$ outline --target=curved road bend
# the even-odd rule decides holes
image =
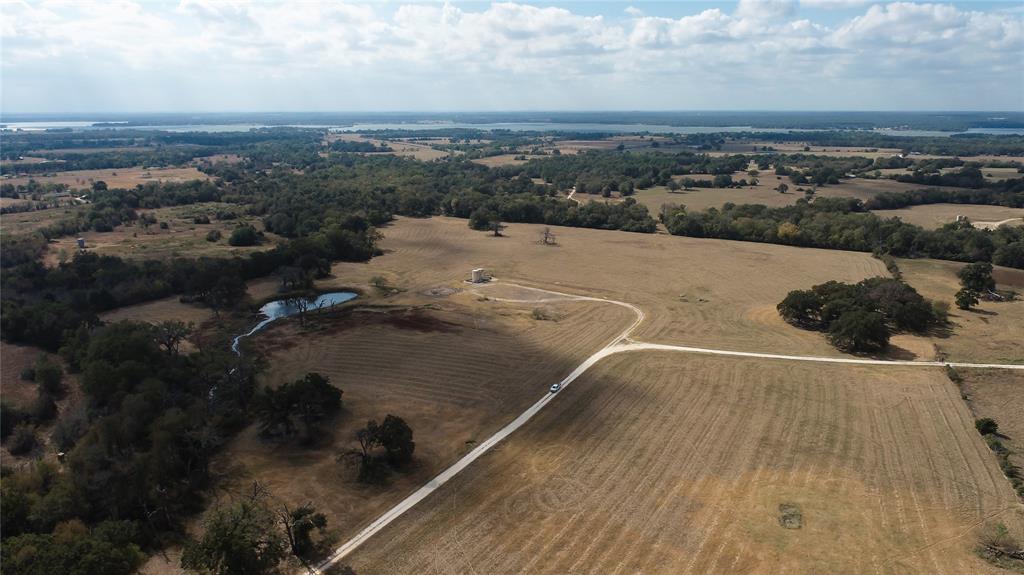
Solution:
[[[515,303],[552,303],[570,301],[590,301],[608,303],[625,307],[633,311],[637,317],[624,331],[578,366],[559,383],[563,389],[603,358],[618,353],[649,350],[658,351],[670,351],[740,357],[828,363],[925,367],[955,367],[1024,370],[1024,364],[985,364],[954,362],[883,360],[812,356],[802,356],[725,350],[630,341],[629,336],[643,321],[645,314],[640,308],[630,303],[602,298],[575,295],[505,282],[506,285],[550,294],[557,297],[528,300],[488,297],[495,301]],[[512,433],[521,427],[558,395],[547,393],[516,418],[406,498],[379,517],[350,540],[334,550],[328,557],[314,567],[314,573],[320,573],[339,562],[367,540],[439,488]]]

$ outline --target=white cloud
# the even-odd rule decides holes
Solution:
[[[930,107],[1024,107],[1024,68],[1024,20],[1014,13],[968,10],[951,5],[899,2],[869,6],[860,15],[838,22],[817,20],[790,0],[750,0],[672,18],[648,16],[634,6],[607,17],[576,12],[572,4],[544,7],[508,2],[485,6],[444,4],[301,3],[183,0],[175,5],[119,0],[112,2],[9,2],[2,4],[0,23],[3,107],[8,110],[133,106],[137,108],[266,109],[451,108],[791,108]],[[800,0],[801,8],[861,5],[860,0]]]

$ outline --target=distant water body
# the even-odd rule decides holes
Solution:
[[[562,123],[554,122],[470,123],[442,122],[372,123],[358,123],[350,125],[316,125],[302,124],[272,125],[249,123],[158,125],[134,125],[110,123],[101,126],[89,121],[42,121],[38,122],[7,122],[2,125],[7,129],[19,129],[27,131],[39,131],[49,129],[72,129],[77,130],[116,129],[159,130],[171,132],[242,132],[260,128],[275,127],[299,127],[329,129],[341,132],[361,132],[379,130],[400,130],[419,131],[441,129],[460,129],[526,131],[551,131],[589,133],[599,132],[610,133],[631,133],[644,132],[662,134],[688,134],[754,132],[818,132],[827,130],[809,129],[758,128],[747,126],[673,126],[657,124]],[[875,129],[875,133],[896,136],[911,136],[946,137],[955,133],[942,131]],[[1024,128],[970,128],[964,133],[998,135],[1024,135]]]

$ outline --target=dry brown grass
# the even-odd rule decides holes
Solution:
[[[263,441],[251,427],[234,439],[218,460],[223,467],[242,466],[234,475],[243,482],[253,478],[265,483],[275,495],[297,503],[312,500],[347,537],[418,487],[543,395],[553,378],[563,377],[588,355],[611,339],[630,319],[626,310],[600,304],[570,303],[547,306],[554,321],[537,321],[530,316],[530,308],[512,307],[463,294],[449,298],[434,298],[435,309],[381,311],[377,309],[349,312],[304,331],[292,321],[276,325],[254,339],[271,368],[260,378],[263,385],[277,385],[313,371],[326,375],[344,391],[344,412],[333,421],[317,446],[307,447]],[[355,462],[339,463],[336,456],[357,446],[353,433],[369,419],[382,420],[386,414],[400,415],[413,428],[417,446],[413,470],[393,475],[385,488],[357,484]]]
[[[1019,505],[973,426],[971,416],[952,385],[939,370],[800,365],[758,360],[701,358],[670,353],[637,353],[610,357],[574,383],[532,422],[354,553],[349,560],[358,573],[923,573],[996,573],[973,553],[973,528],[983,521],[998,518],[1020,534],[1024,523],[1013,511]],[[802,513],[801,529],[783,529],[779,523],[779,505],[796,504]]]
[[[1006,302],[981,302],[976,310],[964,311],[951,306],[950,315],[954,334],[947,338],[928,338],[938,351],[953,361],[1015,363],[1024,363],[1024,299]],[[906,281],[926,297],[952,304],[955,293],[961,288],[956,273],[965,264],[954,262],[922,259],[918,260],[899,259],[898,264]],[[1024,293],[1024,271],[997,267],[995,273],[998,288]],[[925,338],[912,338],[920,341]]]
[[[54,359],[53,354],[48,354],[41,349],[29,346],[15,345],[0,341],[0,395],[5,403],[24,408],[28,407],[36,397],[38,387],[35,382],[22,380],[19,376],[24,369],[33,367],[40,356],[47,355]]]
[[[85,206],[76,206],[74,207],[67,207],[53,208],[17,213],[0,214],[0,227],[4,234],[19,234],[31,232],[48,226],[66,218],[72,218],[78,213],[85,210]]]
[[[973,222],[997,222],[1012,218],[1024,218],[1024,208],[1012,208],[997,206],[962,204],[927,204],[892,210],[876,210],[872,212],[881,217],[899,217],[902,221],[931,229],[935,229],[955,221],[957,215],[963,215]]]
[[[663,203],[677,203],[685,205],[688,209],[698,211],[713,207],[719,208],[727,202],[738,204],[761,204],[774,207],[791,205],[805,195],[796,188],[810,189],[811,185],[798,186],[792,183],[788,177],[777,178],[770,170],[757,176],[758,186],[739,188],[695,188],[691,190],[673,192],[662,186],[636,191],[635,197],[655,214]],[[818,187],[816,195],[822,197],[852,197],[866,201],[883,192],[901,192],[920,189],[920,185],[902,183],[886,179],[853,178],[839,184]],[[751,179],[747,172],[737,172],[732,175],[734,180]],[[691,175],[678,178],[690,177],[695,180],[712,180],[712,175]],[[786,194],[780,194],[775,190],[783,182],[790,188]]]
[[[158,222],[145,229],[139,223],[119,226],[111,232],[84,231],[77,236],[85,239],[88,250],[101,254],[138,259],[164,259],[174,257],[195,257],[204,256],[219,257],[245,254],[272,248],[279,237],[268,233],[263,243],[256,246],[240,247],[230,246],[227,241],[232,231],[240,224],[250,224],[258,230],[264,229],[259,218],[244,216],[234,220],[217,221],[214,216],[218,210],[238,210],[234,205],[211,202],[184,206],[179,206],[139,211],[154,214]],[[75,235],[56,239],[50,243],[45,260],[48,265],[55,265],[63,257],[70,257],[78,250]],[[210,230],[220,230],[223,238],[216,242],[208,242],[205,237]],[[205,214],[210,220],[210,224],[194,224],[193,217]],[[159,222],[168,222],[169,229],[161,229]]]
[[[342,141],[367,142],[377,145],[386,145],[392,148],[392,152],[370,152],[363,155],[385,154],[411,157],[424,161],[429,161],[449,156],[447,152],[433,148],[428,144],[397,139],[393,140],[382,140],[354,133],[330,133],[325,138],[325,142]]]
[[[181,167],[151,168],[133,167],[129,168],[90,170],[77,170],[8,178],[3,178],[2,182],[17,185],[26,185],[31,178],[42,184],[48,183],[65,184],[74,189],[89,188],[96,181],[105,181],[109,188],[133,188],[137,185],[152,181],[179,182],[209,179],[209,176],[199,171],[194,167]]]
[[[521,157],[523,154],[501,154],[503,155],[492,156],[471,160],[475,163],[489,167],[514,166],[525,164],[531,158],[527,155],[527,159],[516,159]]]
[[[994,419],[999,425],[1002,443],[1011,450],[1010,461],[1019,467],[1024,468],[1024,395],[1024,373],[1004,370],[958,370],[962,380],[961,388],[967,399],[972,412],[976,418],[988,417]]]

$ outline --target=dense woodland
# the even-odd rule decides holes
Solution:
[[[175,321],[154,326],[124,322],[103,325],[101,312],[169,296],[209,306],[219,314],[247,308],[246,281],[278,273],[291,287],[307,289],[337,261],[365,261],[377,254],[381,233],[395,216],[453,215],[475,228],[500,231],[502,221],[653,233],[657,222],[631,194],[655,186],[743,187],[760,177],[785,176],[796,185],[838,185],[849,173],[868,174],[877,169],[912,167],[914,184],[966,187],[970,190],[926,189],[904,194],[883,194],[872,200],[809,198],[783,208],[731,204],[697,213],[669,204],[658,216],[671,234],[980,262],[1024,268],[1024,228],[976,229],[960,222],[933,231],[874,215],[867,210],[940,202],[1024,206],[1022,183],[986,184],[974,165],[907,158],[879,160],[773,153],[711,157],[699,151],[723,136],[677,137],[671,150],[585,152],[577,155],[539,154],[520,166],[488,168],[469,159],[524,145],[547,145],[570,134],[493,134],[481,145],[482,131],[449,131],[442,147],[462,154],[432,163],[380,153],[382,146],[338,141],[325,147],[323,130],[284,128],[222,133],[172,133],[131,129],[4,134],[4,158],[11,160],[30,153],[53,161],[32,165],[4,163],[4,170],[56,170],[137,165],[170,165],[221,154],[238,154],[240,161],[201,163],[211,181],[148,184],[113,190],[100,180],[77,192],[85,201],[37,231],[0,237],[2,339],[58,353],[69,370],[77,373],[86,399],[84,412],[59,415],[51,438],[66,454],[66,473],[50,463],[3,472],[2,561],[10,573],[131,573],[148,551],[182,539],[182,524],[203,506],[201,494],[210,481],[209,458],[239,428],[255,420],[267,437],[297,436],[312,442],[322,420],[340,411],[342,394],[316,373],[264,393],[254,389],[258,363],[230,353],[226,342],[185,353],[178,346],[192,329]],[[145,209],[221,201],[216,219],[258,218],[263,228],[284,240],[243,257],[131,260],[82,252],[49,268],[41,262],[49,240],[90,230],[101,233],[145,222]],[[838,347],[855,351],[878,350],[895,330],[925,331],[942,322],[942,312],[900,281],[875,279],[852,286],[827,284],[788,297],[779,308],[788,321],[827,332]],[[64,393],[61,368],[41,360],[29,376],[40,385],[39,399],[28,409],[2,405],[3,439],[11,452],[29,453],[37,443],[34,429],[57,418],[55,399]],[[359,431],[360,478],[371,482],[410,462],[415,445],[410,428],[392,415]],[[45,208],[70,193],[68,187],[31,183],[20,186],[2,184],[3,197],[34,198],[28,209]],[[1019,138],[942,138],[959,153],[1024,149]],[[213,513],[211,526],[274,515],[256,498]],[[188,565],[204,567],[222,551],[213,541],[189,542]],[[803,140],[889,143],[888,135],[833,133],[802,136]],[[259,242],[259,230],[241,225],[228,240],[234,246]],[[617,199],[577,203],[564,197],[572,190]],[[314,511],[299,509],[294,516],[322,530]],[[937,139],[901,140],[911,148],[926,150]],[[947,167],[963,167],[959,175],[938,172]],[[440,136],[416,131],[420,139]]]

